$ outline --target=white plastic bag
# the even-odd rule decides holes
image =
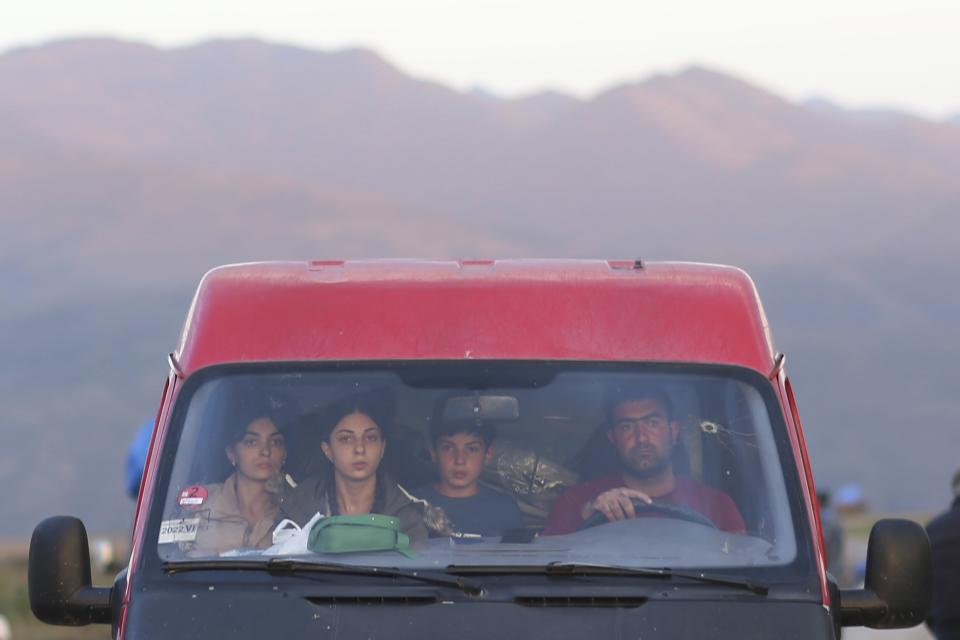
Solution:
[[[263,555],[273,556],[284,555],[301,555],[308,554],[308,542],[309,534],[314,524],[325,516],[318,511],[302,528],[288,518],[283,520],[273,529],[273,545],[262,552]]]

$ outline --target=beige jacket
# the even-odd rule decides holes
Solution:
[[[215,555],[231,549],[262,549],[272,545],[272,531],[277,521],[279,512],[276,506],[269,510],[259,522],[251,527],[242,514],[239,507],[236,488],[236,473],[221,483],[206,485],[208,495],[201,508],[193,510],[184,510],[184,517],[199,518],[197,537],[193,542],[183,544],[183,549],[191,555]]]

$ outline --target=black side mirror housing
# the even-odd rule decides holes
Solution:
[[[91,586],[91,568],[87,534],[84,525],[79,519],[66,516],[58,516],[45,519],[34,530],[29,550],[28,587],[31,610],[38,619],[48,624],[72,626],[78,626],[94,623],[111,623],[111,589]]]
[[[891,629],[912,627],[923,622],[927,618],[932,596],[932,564],[929,540],[923,527],[914,522],[900,519],[882,519],[875,524],[869,536],[864,588],[857,590],[841,590],[840,595],[841,625],[846,626],[866,626],[878,629]]]

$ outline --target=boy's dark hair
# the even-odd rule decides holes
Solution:
[[[444,414],[449,400],[462,395],[462,393],[450,392],[438,398],[434,405],[432,414],[429,423],[429,432],[431,445],[434,446],[440,437],[451,436],[461,433],[476,435],[483,440],[486,448],[490,447],[496,437],[496,428],[490,421],[467,419],[453,419],[445,418]]]
[[[489,448],[496,436],[496,430],[494,425],[488,422],[464,420],[465,421],[445,421],[437,419],[438,420],[431,420],[430,427],[430,431],[431,445],[435,446],[438,440],[442,437],[450,437],[460,433],[479,436],[483,441],[486,448]]]
[[[627,402],[651,399],[657,401],[662,407],[666,415],[666,419],[671,423],[674,419],[674,408],[669,396],[663,388],[657,384],[645,383],[609,389],[607,393],[607,429],[613,428],[614,411],[617,407]]]

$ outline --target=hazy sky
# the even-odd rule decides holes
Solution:
[[[850,107],[894,106],[936,117],[960,112],[960,3],[956,0],[796,0],[788,3],[771,0],[672,0],[668,2],[595,0],[573,3],[560,0],[281,0],[242,2],[235,0],[25,0],[5,0],[0,11],[0,50],[66,36],[111,35],[174,47],[217,36],[251,36],[323,49],[363,46],[373,48],[409,73],[462,88],[481,86],[507,97],[552,88],[586,97],[611,85],[698,63],[732,73],[794,99],[821,95]]]

